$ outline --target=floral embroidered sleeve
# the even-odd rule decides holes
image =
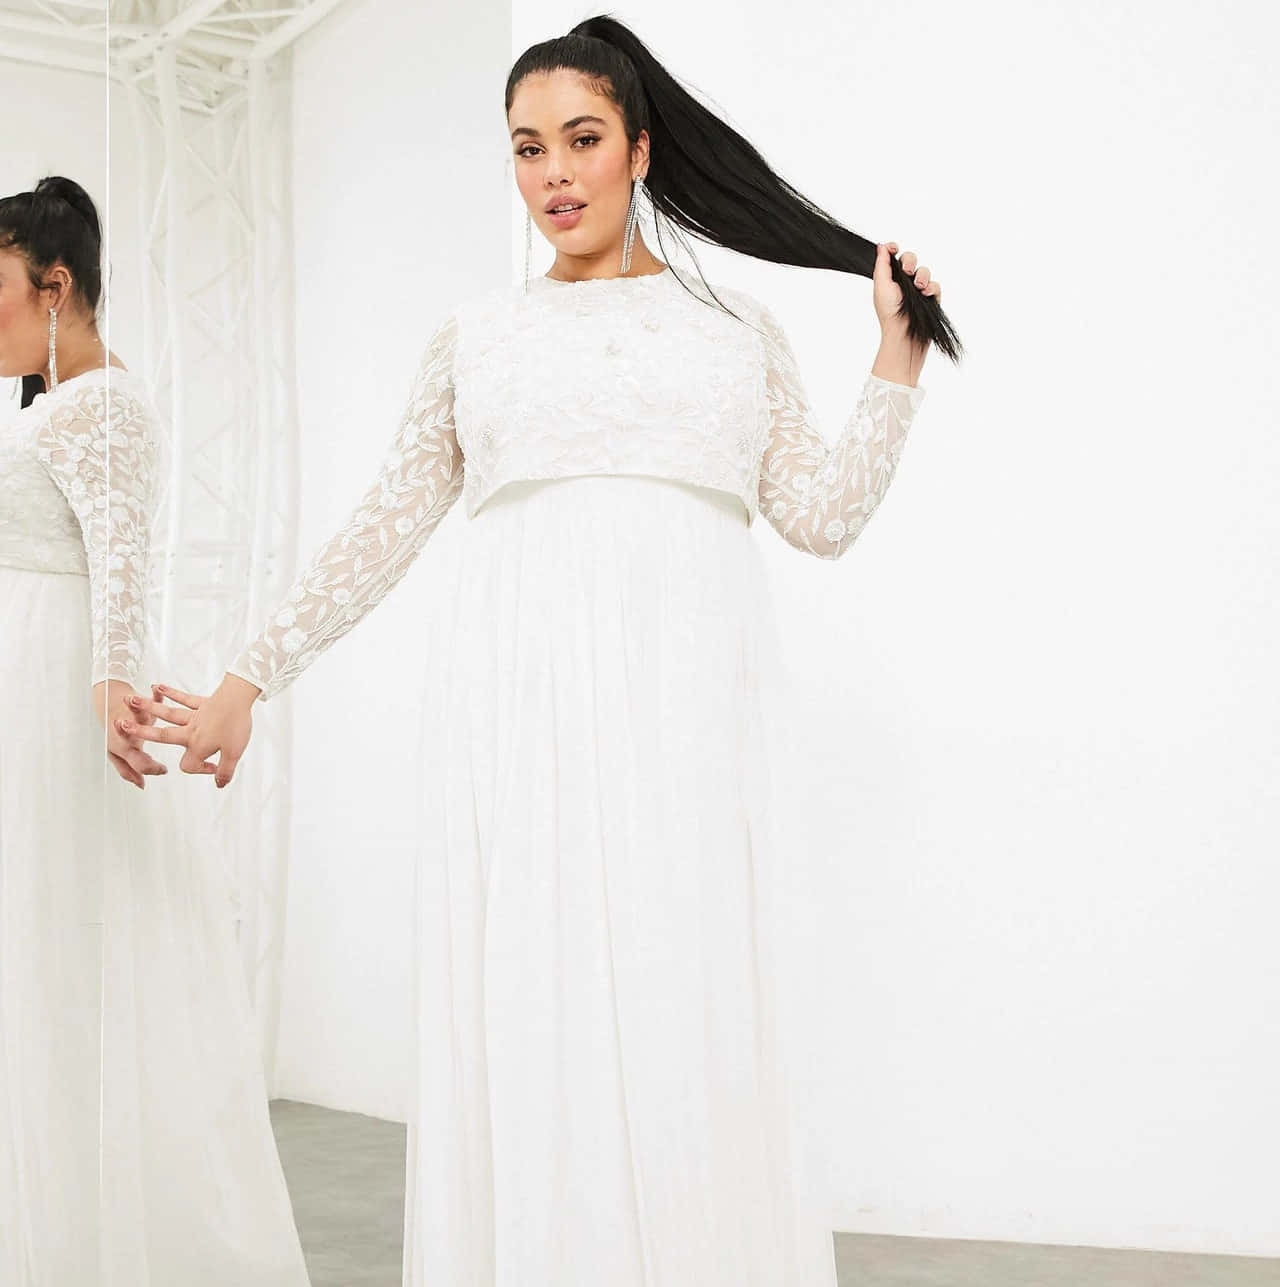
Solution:
[[[92,684],[111,679],[136,684],[145,642],[150,517],[155,493],[158,450],[155,421],[143,402],[119,384],[93,384],[57,406],[42,429],[36,446],[39,458],[75,514],[81,529],[89,575],[91,607]]]
[[[464,464],[453,421],[453,362],[457,321],[451,315],[436,329],[419,364],[400,426],[378,475],[339,532],[320,548],[257,639],[248,645],[228,671],[260,687],[262,702],[279,693],[325,650],[346,633],[397,584],[462,490]]]
[[[851,546],[882,500],[897,467],[909,427],[926,394],[923,387],[905,385],[869,375],[846,424],[836,440],[828,444],[816,426],[791,345],[780,324],[767,307],[761,306],[759,319],[766,334],[766,386],[771,426],[762,458],[758,495],[760,511],[790,545],[821,558],[836,560]]]

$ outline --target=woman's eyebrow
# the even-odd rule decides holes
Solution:
[[[603,119],[592,115],[582,115],[566,121],[561,128],[562,132],[567,131],[585,122],[593,122],[603,126],[607,124]],[[541,138],[541,132],[530,127],[516,127],[511,133],[512,138],[522,134]]]

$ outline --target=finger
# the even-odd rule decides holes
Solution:
[[[225,787],[232,779],[239,757],[231,755],[224,751],[219,758],[215,780],[215,785],[219,788]]]
[[[922,289],[927,286],[930,280],[930,270],[926,267],[922,267],[915,272],[915,284]]]
[[[149,715],[153,718],[159,718],[176,725],[186,725],[191,719],[190,711],[181,707],[166,705],[164,703],[136,696],[128,698],[128,703],[139,716]]]
[[[153,685],[153,692],[194,710],[199,708],[203,698],[165,685]]]
[[[141,725],[131,720],[118,718],[114,722],[116,728],[124,736],[138,743],[149,741],[166,744],[186,746],[188,734],[183,728],[167,727],[159,725]]]
[[[124,752],[123,757],[139,774],[157,776],[166,774],[168,770],[166,766],[142,750],[132,749]]]
[[[140,775],[122,760],[119,756],[112,752],[108,752],[109,759],[121,777],[135,785],[140,789],[144,789],[144,783]]]
[[[198,755],[188,748],[179,762],[179,767],[182,772],[197,775],[215,773],[217,766]]]
[[[904,252],[901,257],[901,263],[904,270],[908,275],[912,275],[916,271],[917,261],[917,257],[914,252]]]

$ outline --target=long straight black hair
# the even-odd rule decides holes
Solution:
[[[581,73],[618,107],[632,147],[643,129],[650,135],[649,169],[644,181],[656,212],[700,239],[762,260],[797,266],[840,270],[873,278],[877,244],[845,228],[780,177],[747,139],[694,98],[666,69],[631,30],[609,15],[598,15],[576,24],[568,34],[530,46],[511,67],[506,86],[506,109],[509,113],[515,88],[526,75],[564,69]],[[891,256],[892,274],[904,297],[898,316],[905,316],[908,336],[915,344],[930,342],[955,363],[964,349],[936,299],[922,294],[896,258]]]

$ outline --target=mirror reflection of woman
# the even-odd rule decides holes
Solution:
[[[759,685],[768,663],[771,606],[749,526],[759,514],[795,550],[830,561],[845,555],[884,497],[924,391],[916,383],[930,342],[958,353],[929,270],[895,244],[866,242],[806,204],[737,133],[692,99],[621,23],[597,17],[524,53],[510,73],[505,106],[516,175],[531,220],[556,250],[551,271],[521,287],[491,289],[449,311],[428,342],[383,470],[210,696],[164,688],[144,708],[153,725],[121,724],[138,743],[180,743],[189,772],[218,756],[217,786],[231,782],[252,732],[251,706],[272,699],[395,587],[459,496],[469,517],[453,588],[403,650],[430,665],[418,809],[423,846],[417,903],[417,1070],[407,1172],[405,1286],[525,1287],[833,1287],[831,1232],[793,1184],[784,1075],[775,1039],[768,929],[767,739]],[[666,216],[744,254],[870,276],[881,342],[843,431],[828,440],[815,424],[786,335],[769,309],[745,291],[703,286],[656,256],[635,229],[636,203],[645,190]]]
[[[189,848],[174,787],[144,791],[167,767],[116,729],[148,661],[145,603],[149,531],[163,436],[141,380],[104,346],[98,327],[102,291],[100,219],[81,185],[56,175],[0,201],[0,375],[23,381],[34,395],[0,431],[0,687],[8,702],[0,738],[0,1282],[7,1287],[307,1287],[308,1281],[268,1118],[265,1089],[230,919],[231,903],[211,853]]]

